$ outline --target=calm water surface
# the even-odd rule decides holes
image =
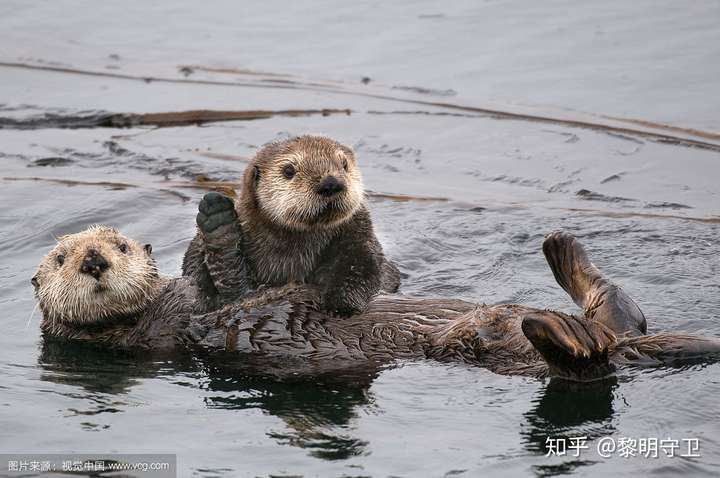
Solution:
[[[532,107],[534,112],[622,116],[704,130],[710,144],[719,128],[719,11],[716,2],[694,2],[690,7],[668,2],[593,2],[582,7],[570,2],[460,2],[447,7],[434,3],[315,3],[302,7],[268,3],[251,7],[225,2],[198,11],[185,2],[170,2],[106,4],[4,2],[0,7],[0,61],[136,76],[153,75],[208,83],[154,82],[0,66],[0,118],[27,122],[47,114],[70,118],[92,111],[140,113],[204,109],[258,109],[351,108],[352,115],[288,117],[173,128],[60,129],[36,123],[32,129],[0,128],[0,306],[4,312],[0,348],[0,449],[10,453],[176,453],[181,476],[645,476],[716,476],[720,474],[720,364],[671,369],[622,369],[613,383],[582,387],[525,378],[498,376],[479,368],[423,362],[402,363],[379,371],[354,370],[330,376],[277,378],[270,370],[281,365],[231,356],[175,356],[151,359],[89,347],[42,343],[29,279],[56,237],[102,222],[152,245],[162,271],[179,275],[182,254],[194,232],[195,206],[204,192],[196,179],[236,180],[259,144],[292,134],[323,133],[354,146],[360,161],[379,238],[405,275],[404,294],[455,297],[489,303],[512,302],[578,312],[555,282],[540,252],[543,235],[555,229],[568,229],[584,240],[596,264],[619,282],[642,306],[652,331],[683,331],[720,336],[720,186],[720,151],[661,143],[646,137],[514,120],[356,94],[360,92],[419,101],[446,101],[473,106]],[[700,458],[600,457],[594,450],[602,437],[700,439]],[[587,437],[590,449],[577,457],[545,457],[546,438]],[[278,78],[297,83],[332,84],[335,91],[270,87]]]

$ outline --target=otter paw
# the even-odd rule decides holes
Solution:
[[[210,233],[222,226],[230,224],[237,223],[237,214],[235,210],[234,201],[228,197],[216,192],[212,192],[205,194],[199,205],[199,211],[197,215],[196,221],[199,228],[205,234]]]

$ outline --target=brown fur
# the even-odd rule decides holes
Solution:
[[[75,235],[65,236],[39,266],[36,293],[44,315],[42,327],[48,335],[102,343],[115,347],[134,347],[153,350],[170,350],[188,346],[302,359],[321,368],[344,367],[354,364],[381,364],[400,359],[429,358],[444,361],[459,361],[485,367],[497,373],[541,377],[551,375],[585,381],[605,377],[615,369],[612,363],[664,363],[702,359],[720,354],[720,339],[675,334],[618,336],[601,321],[518,305],[479,305],[453,299],[421,299],[396,296],[380,296],[372,300],[364,313],[341,319],[321,311],[322,289],[313,286],[293,285],[259,290],[214,312],[204,313],[192,278],[169,279],[158,277],[153,261],[138,244],[107,228],[94,228]],[[96,281],[103,284],[102,291],[88,278],[77,278],[78,258],[82,258],[90,246],[108,255],[110,268]],[[135,282],[130,271],[139,270],[142,293],[127,295],[127,301],[118,299],[117,291],[107,296],[105,290],[122,291]],[[125,242],[132,254],[115,255],[114,248]],[[67,255],[64,266],[55,265],[59,251]]]
[[[242,222],[297,231],[324,230],[333,229],[339,224],[348,220],[365,202],[362,178],[353,150],[329,138],[316,136],[301,136],[288,140],[271,143],[260,149],[243,175],[243,191],[237,203],[238,214]],[[315,190],[321,180],[331,174],[345,185],[346,191],[330,198],[320,198]],[[296,173],[292,179],[288,179],[282,174],[287,165],[293,166]]]
[[[260,284],[281,285],[294,281],[304,282],[315,268],[322,251],[337,234],[339,225],[349,220],[364,204],[364,194],[361,176],[353,152],[348,148],[328,138],[304,136],[290,141],[272,143],[262,148],[244,173],[242,193],[236,202],[236,208],[245,238],[246,251],[255,278]],[[320,180],[331,173],[347,185],[347,192],[330,199],[321,198],[314,192]],[[291,164],[296,170],[295,178],[288,180],[283,175],[283,168]],[[323,213],[321,208],[330,208],[328,213]]]
[[[345,315],[358,312],[380,291],[395,292],[399,284],[399,273],[396,267],[387,261],[376,237],[365,201],[361,175],[353,151],[328,137],[302,136],[290,140],[271,143],[260,150],[244,173],[242,190],[236,202],[237,215],[242,231],[242,252],[247,262],[248,273],[256,285],[278,286],[294,282],[316,284],[323,290],[323,305],[327,310]],[[206,246],[200,233],[189,246],[183,265],[183,274],[195,277],[209,297],[214,293],[211,276],[200,263]],[[345,190],[328,198],[318,194],[317,187],[330,175],[343,184]],[[290,167],[296,172],[292,178],[285,177],[284,171]]]
[[[94,227],[80,233],[66,236],[42,261],[38,270],[36,294],[43,312],[42,330],[53,336],[104,343],[109,346],[166,349],[196,343],[204,348],[298,356],[315,361],[345,362],[358,360],[379,363],[401,358],[429,357],[444,361],[457,360],[484,365],[501,373],[542,374],[547,368],[522,333],[519,326],[522,314],[532,309],[516,306],[480,306],[459,300],[445,299],[418,299],[389,296],[378,297],[364,314],[339,320],[322,313],[319,308],[320,289],[297,285],[266,289],[250,294],[243,300],[212,313],[202,315],[194,283],[189,278],[171,279],[158,276],[153,259],[138,243],[109,228]],[[90,247],[100,250],[111,265],[99,279],[84,276],[77,268]],[[133,281],[129,271],[136,271],[143,286],[141,293],[125,296],[125,301],[99,291],[94,282],[102,283],[107,290],[123,290]],[[61,252],[67,256],[62,266],[57,265],[56,256]],[[118,244],[128,244],[128,253],[120,253]]]
[[[82,232],[61,237],[58,243],[43,259],[33,279],[39,304],[46,321],[53,323],[84,323],[125,316],[133,316],[142,310],[149,299],[156,295],[162,283],[155,264],[147,249],[135,241],[124,236],[115,229],[103,226],[94,226]],[[90,249],[97,250],[109,263],[109,269],[97,279],[80,271],[84,257]]]

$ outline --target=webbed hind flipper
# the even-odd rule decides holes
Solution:
[[[603,378],[613,373],[615,368],[609,361],[608,353],[610,348],[616,341],[616,336],[609,328],[597,322],[552,311],[545,311],[528,314],[524,317],[522,323],[523,333],[548,364],[550,376],[564,378],[577,381],[589,381]]]
[[[619,336],[645,335],[647,328],[646,319],[638,306],[622,289],[607,278],[590,260],[582,244],[571,234],[564,232],[555,232],[547,236],[543,244],[543,251],[550,267],[558,283],[571,297],[576,304],[584,309],[585,317],[608,327]]]

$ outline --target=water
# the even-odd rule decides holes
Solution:
[[[41,342],[29,278],[56,237],[100,221],[152,245],[163,272],[178,275],[182,255],[194,231],[194,213],[203,191],[196,178],[235,181],[259,144],[288,134],[323,133],[356,147],[378,236],[406,275],[403,292],[416,295],[458,297],[490,303],[507,301],[574,312],[578,310],[554,282],[539,250],[544,234],[559,227],[576,233],[587,245],[596,264],[621,283],[643,308],[652,331],[682,331],[718,335],[720,203],[718,150],[663,143],[646,136],[576,128],[558,123],[521,121],[429,104],[435,102],[598,122],[698,139],[697,134],[619,122],[604,117],[623,116],[700,131],[703,142],[718,143],[720,12],[715,1],[682,6],[669,2],[599,2],[581,6],[567,2],[401,3],[316,2],[293,6],[270,2],[240,7],[229,1],[198,9],[185,2],[103,4],[6,2],[0,5],[0,62],[187,81],[153,81],[0,66],[0,117],[24,121],[48,113],[70,118],[82,111],[137,113],[209,109],[227,110],[351,108],[349,115],[285,117],[171,128],[1,129],[0,304],[5,312],[0,346],[0,447],[6,452],[177,453],[181,476],[513,476],[600,475],[717,476],[720,472],[717,396],[720,391],[720,364],[656,370],[622,369],[615,383],[571,389],[547,381],[501,376],[467,366],[412,361],[376,372],[360,370],[316,378],[276,379],[258,365],[216,357],[178,356],[150,359],[85,347],[56,347]],[[604,437],[700,439],[700,458],[599,457],[592,449]],[[587,436],[591,450],[576,457],[545,457],[545,438]],[[258,75],[225,70],[249,69]]]

